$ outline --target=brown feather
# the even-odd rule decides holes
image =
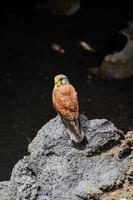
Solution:
[[[78,103],[77,94],[73,86],[69,84],[65,85],[60,87],[54,88],[53,93],[53,105],[56,111],[64,118],[68,120],[73,120],[77,118],[78,118],[79,112],[79,107]]]
[[[79,122],[79,107],[78,102],[77,93],[74,88],[71,84],[67,84],[59,87],[54,87],[53,93],[52,95],[53,105],[55,109],[60,116],[61,116],[62,120],[66,127],[70,136],[71,140],[72,140],[77,143],[79,143],[83,141],[85,136],[83,131],[81,130]]]

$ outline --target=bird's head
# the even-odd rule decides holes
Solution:
[[[68,79],[65,75],[61,74],[56,76],[55,75],[54,80],[55,86],[58,87],[68,84],[69,84],[69,80]]]

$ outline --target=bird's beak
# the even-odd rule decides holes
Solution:
[[[54,83],[56,86],[57,82],[57,79],[54,79]]]
[[[58,82],[58,79],[55,78],[54,80],[55,86]]]
[[[55,78],[54,81],[54,82],[56,86],[60,86],[60,80]]]

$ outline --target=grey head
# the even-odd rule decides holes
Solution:
[[[55,86],[58,87],[68,84],[70,84],[68,79],[67,76],[63,75],[64,74],[60,74],[56,76],[55,75],[54,80]]]

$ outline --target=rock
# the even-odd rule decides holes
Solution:
[[[88,69],[88,72],[95,75],[112,78],[117,79],[121,79],[126,78],[133,75],[133,37],[133,22],[129,22],[129,27],[120,31],[119,32],[123,34],[127,39],[127,43],[126,44],[122,50],[118,52],[115,52],[112,54],[105,56],[104,60],[101,65],[100,68],[92,68]]]
[[[83,150],[76,149],[73,145],[59,116],[58,116],[51,120],[44,126],[41,129],[31,143],[28,148],[30,155],[26,156],[16,164],[12,172],[9,189],[10,199],[17,200],[26,200],[24,199],[33,200],[49,200],[56,199],[71,200],[93,199],[98,200],[103,193],[103,192],[112,190],[112,188],[118,187],[123,184],[127,172],[132,158],[130,154],[121,159],[104,154],[101,152],[121,143],[121,139],[123,136],[123,132],[117,129],[110,121],[103,119],[88,120],[85,116],[80,116],[81,126],[86,135],[88,142]]]
[[[5,182],[0,182],[0,200],[10,200],[9,191],[8,192],[9,186],[9,181],[3,181]]]
[[[133,185],[133,160],[132,162],[129,169],[127,173],[128,176],[127,177],[129,184]]]
[[[43,3],[43,2],[42,0],[42,5],[39,6],[41,7],[45,7],[43,8],[49,11],[53,14],[58,15],[65,15],[67,16],[75,14],[80,8],[80,0],[68,0],[70,1],[62,0],[47,0],[47,1]]]
[[[14,199],[23,199],[21,200],[27,199],[29,200],[36,199],[38,192],[38,188],[39,188],[37,180],[37,178],[32,171],[32,170],[28,168],[28,162],[29,160],[27,155],[27,157],[25,156],[22,161],[21,159],[14,168],[12,174],[13,172],[13,176],[11,177],[10,186],[10,194],[13,200]]]
[[[86,117],[85,116],[81,116],[81,125],[83,129],[87,136],[88,143],[84,152],[81,152],[87,155],[91,155],[97,152],[99,152],[107,146],[109,147],[113,146],[117,143],[120,142],[120,138],[123,134],[123,132],[117,129],[114,125],[114,124],[109,121],[105,119],[98,120],[100,119],[92,120],[88,121]],[[28,149],[29,153],[31,153],[36,150],[34,149],[43,148],[40,146],[44,146],[45,150],[49,152],[49,148],[50,148],[54,149],[51,151],[55,151],[60,152],[61,155],[63,151],[71,151],[72,144],[67,133],[63,124],[59,117],[57,116],[56,118],[52,120],[41,129],[38,133],[38,134],[29,146]],[[45,136],[41,135],[45,132]],[[45,141],[44,143],[44,139],[45,137]],[[51,132],[51,134],[48,133]],[[57,143],[60,142],[60,144]]]
[[[121,199],[119,200],[128,200],[125,198]]]
[[[120,147],[120,149],[118,153],[118,157],[121,158],[128,155],[132,152],[133,148],[133,131],[129,131],[125,136],[125,140],[123,142]]]
[[[130,172],[129,177],[128,175],[128,180],[130,184],[133,184],[133,168]]]
[[[119,52],[116,52],[112,55],[108,55],[105,57],[105,61],[113,63],[126,63],[132,61],[133,63],[133,52],[132,54],[133,50],[133,22],[129,22],[128,24],[128,28],[124,29],[120,31],[119,32],[123,34],[123,35],[127,37],[127,43],[123,49]]]
[[[77,196],[78,197],[82,199],[88,199],[99,200],[101,195],[103,194],[102,190],[101,190],[94,186],[89,185],[88,182],[89,181],[84,181],[80,182],[78,186],[75,191],[75,192]]]

